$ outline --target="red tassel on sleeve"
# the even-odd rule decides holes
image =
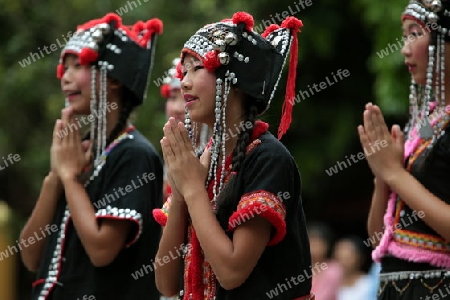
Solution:
[[[297,33],[300,32],[300,28],[303,26],[302,21],[294,17],[287,17],[282,23],[281,27],[285,28],[290,29],[293,39],[291,44],[290,55],[289,69],[287,81],[286,92],[282,110],[282,115],[279,126],[278,131],[278,139],[279,141],[289,128],[292,121],[292,112],[294,103],[295,93],[296,70],[297,66],[298,58],[298,42]]]

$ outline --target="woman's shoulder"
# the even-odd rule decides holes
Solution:
[[[155,148],[151,142],[136,129],[131,131],[128,138],[120,143],[117,147],[116,151],[116,155],[122,155],[126,153],[134,155],[143,156],[158,156],[157,152]]]
[[[268,160],[272,160],[280,162],[294,161],[294,158],[284,144],[283,144],[277,139],[269,132],[267,131],[254,140],[247,146],[246,153],[246,157],[250,160],[257,158]]]

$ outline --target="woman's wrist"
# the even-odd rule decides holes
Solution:
[[[49,185],[56,186],[62,186],[61,181],[59,177],[54,171],[50,171],[46,177],[45,176],[44,182]]]

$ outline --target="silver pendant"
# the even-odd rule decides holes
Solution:
[[[424,118],[424,120],[422,120],[420,130],[419,128],[420,136],[423,139],[430,139],[433,135],[433,130],[429,122],[428,118]]]

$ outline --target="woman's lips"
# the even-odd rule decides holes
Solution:
[[[186,102],[186,107],[189,107],[190,106],[198,100],[199,99],[195,98]]]
[[[69,101],[73,101],[74,99],[75,98],[80,95],[82,94],[78,92],[79,93],[73,93],[66,96]]]
[[[408,64],[407,63],[408,70],[411,74],[412,73],[416,70],[416,65]]]

